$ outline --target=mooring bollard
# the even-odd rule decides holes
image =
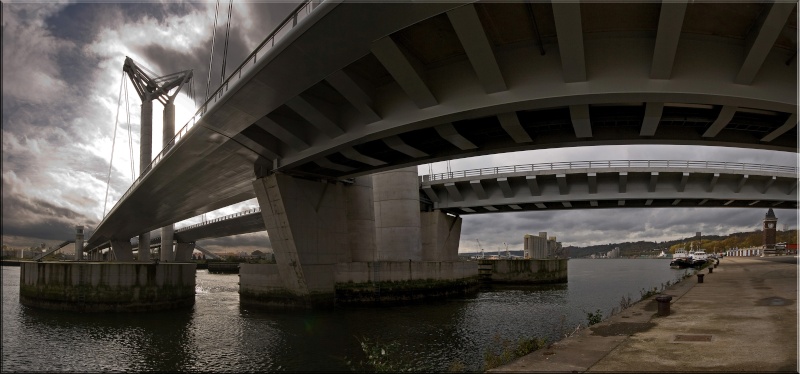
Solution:
[[[713,268],[709,268],[709,274],[713,273]]]
[[[661,295],[656,297],[656,301],[658,302],[658,309],[657,316],[668,316],[670,313],[670,302],[673,296],[669,295]]]
[[[704,274],[697,274],[698,279],[698,283],[703,283]]]

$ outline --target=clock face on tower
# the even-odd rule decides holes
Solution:
[[[774,228],[774,223],[767,223],[767,228]]]

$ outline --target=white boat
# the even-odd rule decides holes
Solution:
[[[700,266],[701,266],[708,261],[708,256],[704,250],[697,250],[692,254],[691,259],[691,263],[693,267]]]
[[[682,268],[691,266],[691,262],[688,254],[685,249],[677,249],[673,255],[670,264],[671,267],[677,267]]]

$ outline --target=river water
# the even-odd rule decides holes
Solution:
[[[680,279],[687,270],[669,269],[669,259],[571,259],[569,263],[569,280],[567,284],[545,286],[493,287],[468,297],[407,306],[375,307],[340,307],[333,311],[285,312],[268,312],[239,306],[238,275],[209,274],[206,270],[197,270],[196,303],[192,310],[127,314],[83,314],[38,310],[19,305],[19,267],[2,266],[2,372],[200,371],[213,372],[292,371],[350,371],[355,367],[346,361],[357,362],[366,359],[359,342],[365,339],[379,342],[392,362],[421,370],[446,371],[455,368],[467,371],[482,371],[484,364],[484,353],[503,342],[535,337],[556,341],[579,324],[586,325],[588,312],[600,310],[605,318],[624,296],[637,301],[643,292]]]

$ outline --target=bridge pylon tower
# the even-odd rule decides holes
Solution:
[[[174,101],[178,94],[185,84],[189,82],[193,75],[193,70],[186,70],[158,77],[152,72],[134,62],[131,58],[126,56],[122,70],[127,74],[142,102],[141,111],[140,176],[147,172],[152,160],[152,100],[157,100],[163,104],[163,129],[162,146],[165,151],[174,145],[173,141],[175,134],[175,110]],[[164,243],[171,243],[174,235],[174,228],[171,224],[162,228],[162,248],[160,252],[160,260],[165,262],[174,261],[172,248],[169,244],[165,247]],[[149,261],[150,253],[149,243],[150,239],[149,232],[139,234],[139,261]]]

